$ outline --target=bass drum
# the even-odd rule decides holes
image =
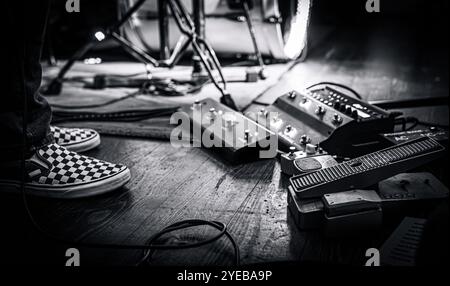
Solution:
[[[250,15],[255,26],[256,38],[262,54],[277,60],[289,60],[298,58],[307,44],[307,34],[312,0],[254,0]],[[230,8],[227,0],[205,0],[206,28],[206,38],[217,54],[227,57],[234,57],[244,54],[253,54],[254,51],[249,31],[241,10]],[[126,37],[136,45],[151,52],[159,51],[158,9],[156,0],[148,0],[130,21],[123,31]],[[169,19],[169,41],[172,49],[181,35],[173,19]],[[122,12],[134,4],[137,0],[124,0],[122,7]],[[191,11],[192,0],[182,0],[188,10]]]

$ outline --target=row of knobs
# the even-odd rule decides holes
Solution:
[[[333,116],[332,122],[337,125],[341,124],[343,122],[343,118],[337,113],[336,112]],[[315,112],[318,116],[322,116],[326,113],[326,109],[322,106],[318,106],[318,107]]]
[[[358,118],[358,111],[350,106],[337,101],[336,101],[333,106],[334,109],[343,113],[344,113],[353,118],[356,119]],[[316,115],[321,116],[322,116],[327,112],[326,108],[322,106],[318,106],[316,110],[315,111]],[[342,117],[335,113],[333,117],[333,123],[335,124],[339,124],[343,122]],[[292,92],[288,94],[288,95],[290,99],[295,99],[297,94],[294,92]],[[305,97],[304,96],[303,101],[304,103],[308,101],[309,100]]]
[[[335,109],[352,117],[353,118],[357,119],[358,118],[358,114],[357,110],[347,105],[339,103],[340,102],[335,102],[334,107]],[[318,106],[316,110],[315,111],[316,114],[320,116],[324,115],[326,112],[326,108],[325,108],[322,106]]]
[[[229,114],[227,113],[222,115],[222,123],[224,127],[231,128],[235,126],[237,122],[237,121],[236,117],[232,114]],[[213,121],[217,118],[219,113],[218,113],[214,107],[213,107],[209,109],[208,115],[207,115],[210,120]]]
[[[351,117],[357,119],[358,117],[358,113],[356,109],[354,109],[350,106],[343,104],[339,102],[335,102],[333,108],[334,106],[334,109],[346,114]],[[333,116],[332,121],[333,124],[338,125],[342,124],[344,118],[337,113],[336,112]],[[323,116],[327,111],[327,109],[323,106],[319,105],[315,111],[315,114],[319,116]],[[292,100],[296,98],[296,92],[292,92],[288,94],[288,96]],[[308,101],[308,97],[303,97],[303,103],[305,103]]]
[[[308,155],[313,155],[319,153],[319,154],[323,154],[323,149],[318,146],[319,145],[310,144],[306,144],[303,152],[304,152]],[[293,146],[291,146],[290,148],[289,146],[289,151],[288,156],[294,158],[295,156],[295,152],[297,152],[297,148]]]
[[[350,106],[343,104],[342,104],[339,102],[335,102],[334,104],[334,108],[337,110],[341,111],[341,112],[346,114],[356,119],[358,118],[358,111]]]

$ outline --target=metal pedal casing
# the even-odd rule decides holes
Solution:
[[[277,116],[272,116],[271,120],[264,121],[263,125],[277,133],[282,150],[295,146],[297,150],[301,150],[305,135],[313,144],[318,144],[330,154],[346,157],[356,157],[382,148],[377,140],[377,134],[394,131],[394,119],[389,112],[330,87],[326,87],[312,90],[293,91],[281,96],[271,105],[261,109],[251,108],[247,113],[253,120],[258,121],[258,114],[277,114]]]
[[[212,149],[223,155],[226,160],[236,164],[245,160],[260,159],[261,151],[273,149],[273,157],[276,157],[277,140],[275,134],[268,129],[252,120],[211,98],[207,98],[203,100],[196,102],[192,105],[181,108],[180,110],[189,116],[191,132],[194,142],[197,142],[199,146]],[[208,135],[213,143],[212,146],[207,145],[204,140]]]

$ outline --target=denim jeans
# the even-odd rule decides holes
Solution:
[[[1,46],[2,64],[2,70],[7,72],[2,77],[1,91],[0,116],[0,161],[19,160],[24,154],[27,158],[37,149],[52,142],[53,138],[50,133],[49,126],[52,114],[50,106],[39,92],[42,76],[42,71],[40,59],[50,0],[15,0],[13,1],[1,1],[1,34],[3,38]]]

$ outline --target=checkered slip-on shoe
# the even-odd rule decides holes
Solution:
[[[115,164],[80,155],[56,144],[51,144],[39,150],[29,159],[25,161],[26,170],[28,177],[24,187],[27,194],[46,197],[66,199],[75,198],[88,197],[112,191],[121,187],[129,181],[130,177],[130,172],[128,168],[122,165]],[[20,180],[10,180],[0,179],[0,189],[12,191],[20,191]]]
[[[69,150],[75,152],[82,152],[87,151],[96,147],[100,144],[100,135],[94,130],[90,129],[68,128],[52,126],[50,128],[53,135],[57,144],[68,149]]]

